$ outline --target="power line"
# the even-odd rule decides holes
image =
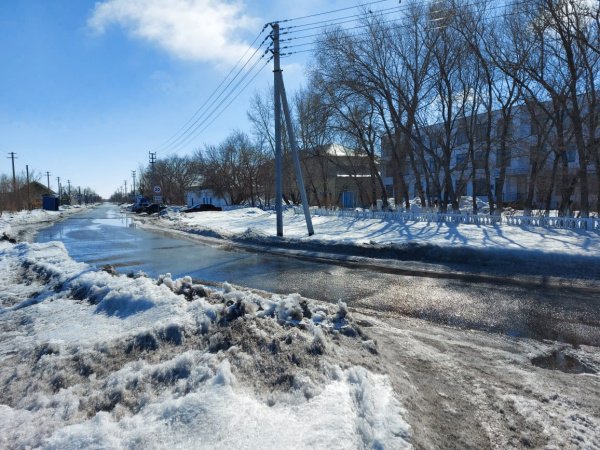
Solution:
[[[302,39],[321,35],[321,33],[315,33],[303,36],[293,36],[294,33],[315,30],[321,30],[329,26],[340,25],[357,21],[358,20],[351,20],[337,21],[337,18],[330,21],[315,22],[310,24],[305,24],[295,27],[282,28],[290,31],[280,33],[292,36],[281,40],[284,41],[290,41],[296,39]],[[368,13],[363,13],[347,17],[364,18],[375,18],[386,17],[397,12],[404,12],[409,10],[413,7],[410,4],[404,6],[384,9]],[[486,12],[503,8],[507,10],[507,4],[500,3],[496,5],[487,7]],[[478,0],[468,3],[466,2],[458,6],[461,8],[476,6],[482,3]],[[528,4],[528,0],[524,0],[508,5],[512,7],[520,5]],[[349,30],[359,28],[365,28],[365,24],[349,28],[344,29]],[[395,19],[392,21],[385,21],[382,23],[398,22],[403,19]],[[308,28],[294,29],[314,24],[322,26],[312,26]],[[436,10],[429,13],[435,13],[444,12],[444,10]],[[515,13],[505,13],[505,15],[511,15]],[[440,20],[440,18],[430,19],[431,20]]]
[[[163,146],[163,150],[171,148],[180,148],[182,142],[187,142],[187,136],[193,133],[207,121],[212,113],[218,108],[220,104],[228,99],[235,90],[249,75],[258,63],[268,52],[269,48],[268,47],[255,61],[253,65],[248,70],[244,72],[240,79],[239,76],[246,67],[256,56],[256,51],[246,62],[238,72],[210,103],[204,105],[202,113],[190,124],[186,127],[184,131],[179,133],[179,136],[175,139],[167,146]],[[237,79],[238,81],[233,86],[233,84]]]
[[[361,18],[374,18],[381,24],[398,24],[398,28],[407,28],[413,25],[402,23],[405,17],[395,18],[389,16],[399,14],[412,8],[413,4],[389,7],[377,10],[370,10],[369,6],[388,2],[392,0],[377,0],[358,5],[273,22],[265,25],[244,53],[217,87],[191,117],[173,136],[156,148],[164,150],[181,148],[204,131],[218,119],[221,115],[257,77],[272,58],[256,70],[260,63],[271,49],[271,45],[265,45],[271,34],[266,35],[249,57],[248,55],[265,31],[266,27],[275,23],[292,23],[318,17],[322,17],[346,11],[355,10],[361,7],[365,10],[361,13],[347,15],[293,25],[282,29],[287,38],[280,40],[290,43],[280,48],[288,51],[281,53],[281,57],[289,57],[296,54],[314,52],[316,39],[311,42],[300,43],[298,40],[316,38],[324,33],[314,33],[297,36],[297,34],[314,30],[320,30],[332,26],[340,26],[356,22]],[[346,32],[367,27],[369,23],[341,28]],[[507,5],[501,4],[488,7],[485,13],[501,8],[507,9]],[[466,3],[460,6],[465,7],[479,5],[480,1],[476,0],[472,3]],[[435,17],[426,21],[430,23],[443,18]],[[488,17],[484,20],[501,17],[502,15]],[[528,2],[524,0],[511,6],[518,5]],[[502,16],[506,17],[510,14],[506,10]],[[441,9],[429,13],[442,12],[445,10]],[[360,36],[364,34],[354,34],[353,37]],[[264,49],[263,53],[258,57],[259,52]],[[364,35],[369,36],[366,31]]]
[[[178,143],[173,145],[173,149],[176,151],[180,149],[208,128],[239,96],[255,78],[259,75],[262,70],[271,60],[271,57],[259,69],[241,89],[240,88],[243,82],[247,80],[262,60],[263,60],[266,53],[264,53],[259,59],[258,58],[249,70],[223,98],[220,102],[212,107],[204,116],[203,120],[197,122],[194,126]],[[223,107],[225,103],[233,95],[235,96]]]
[[[402,7],[394,6],[396,7],[387,8],[374,11],[370,10],[355,14],[347,16],[331,19],[303,24],[287,27],[282,27],[281,30],[293,30],[293,29],[309,27],[310,26],[322,24],[334,24],[351,22],[366,15],[378,15],[389,14],[403,11],[407,9],[406,7]],[[291,32],[289,31],[285,32],[280,33],[282,34],[288,34]]]
[[[372,5],[386,2],[391,0],[378,0],[365,3],[361,5],[357,5],[349,7],[341,8],[337,9],[309,15],[298,17],[283,20],[275,21],[278,23],[284,23],[301,20],[309,18],[321,16],[349,10]]]
[[[245,90],[257,77],[263,70],[273,59],[273,57],[270,57],[254,76],[245,84],[242,88],[219,113],[216,114],[210,122],[206,124],[204,128],[198,131],[200,133],[204,131],[217,120],[217,119]]]
[[[305,47],[309,45],[313,45],[313,47],[308,49],[289,51],[282,53],[281,57],[289,57],[292,55],[299,53],[307,53],[316,50],[316,39],[311,42],[287,45],[283,48],[289,50],[300,47]],[[486,21],[518,15],[518,11],[510,12],[506,11],[497,15],[488,15],[482,18],[482,20]],[[378,24],[398,24],[397,29],[410,28],[414,25],[402,23],[402,19],[379,21]],[[315,34],[305,36],[289,38],[285,41],[292,42],[296,39],[303,39],[311,37],[316,37],[323,36],[323,33],[313,33]],[[342,29],[346,32],[358,29],[364,29],[370,25],[368,24],[364,24]],[[486,11],[492,11],[507,7],[501,4],[499,5],[491,6],[486,9]],[[371,33],[365,32],[366,33],[353,34],[352,37],[369,36]],[[429,23],[437,22],[446,18],[444,17],[434,19],[428,19]],[[514,2],[511,6],[527,4],[527,0],[519,2]],[[466,7],[471,6],[475,6],[478,2],[460,5]],[[443,25],[434,27],[431,29],[441,29],[447,27]],[[359,42],[368,42],[367,38]]]
[[[366,17],[382,17],[401,12],[406,8],[399,8],[395,7],[391,11],[385,10],[387,12],[370,12],[358,14],[349,19],[343,20],[336,20],[315,22],[310,24],[302,25],[294,27],[283,28],[281,35],[290,35],[296,33],[320,29],[330,26],[347,24],[356,22],[358,19]]]
[[[244,75],[240,77],[245,68],[251,63],[271,35],[266,35],[261,43],[247,59],[246,57],[250,50],[270,24],[266,24],[236,64],[209,97],[198,109],[190,119],[170,138],[157,147],[162,150],[181,148],[216,120],[224,110],[223,106],[233,94],[235,100],[247,86],[248,82],[236,95],[235,93],[248,78],[258,63],[271,50],[269,45],[261,56]],[[386,2],[391,0],[378,0],[355,6],[338,9],[285,20],[282,22],[292,22],[319,16],[323,16],[377,4]],[[333,18],[334,23],[341,23],[341,19],[358,18],[359,14],[338,18]],[[377,14],[383,14],[402,9],[396,6],[382,10]],[[305,30],[310,23],[297,25],[296,27]],[[250,82],[256,78],[261,69],[252,78]],[[333,22],[330,20],[319,23]],[[233,102],[231,100],[227,106]]]
[[[266,24],[263,28],[226,76],[186,123],[170,138],[155,148],[162,150],[178,142],[202,117],[205,113],[204,109],[212,106],[229,86],[233,83],[264,44],[269,37],[268,34],[242,66],[238,68],[244,59],[266,29]],[[237,72],[225,87],[223,86],[237,68]],[[212,98],[217,95],[215,99]]]

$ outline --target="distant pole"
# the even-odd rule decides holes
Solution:
[[[133,180],[132,189],[133,199],[135,203],[135,198],[136,192],[135,194],[136,178],[136,170],[132,171],[132,178]]]
[[[26,170],[27,188],[27,204],[28,210],[31,210],[30,193],[30,189],[29,172],[28,165],[26,165]]]
[[[310,211],[299,158],[299,151],[291,119],[291,115],[288,103],[282,74],[280,72],[277,74],[279,78],[279,85],[288,135],[292,149],[294,163],[296,175],[297,186],[300,192],[307,227],[309,236],[313,236],[314,232]]]
[[[282,197],[282,152],[281,129],[281,99],[279,79],[279,73],[281,72],[280,63],[280,40],[279,38],[280,28],[278,23],[272,23],[273,39],[274,77],[274,98],[275,138],[275,196],[276,224],[277,236],[283,237]]]
[[[125,201],[127,201],[128,195],[127,184],[127,180],[124,180],[124,193]]]
[[[60,177],[56,177],[57,181],[57,185],[59,200],[59,207],[61,203],[61,190]]]
[[[16,157],[16,153],[10,151],[8,159],[9,157],[12,161],[12,165],[13,185],[13,191],[16,195],[16,180],[15,167],[14,160]]]
[[[155,170],[156,156],[156,152],[149,152],[149,161],[151,168],[151,185],[152,195],[154,195],[154,187],[156,184]]]
[[[47,187],[49,191],[50,189],[50,172],[48,171],[46,172],[47,178]]]

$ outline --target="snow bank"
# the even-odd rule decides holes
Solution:
[[[48,211],[40,209],[35,209],[30,211],[26,210],[15,212],[3,212],[0,216],[0,237],[5,236],[12,238],[16,238],[23,229],[34,226],[39,226],[48,223],[54,222],[63,218],[63,217],[77,213],[87,208],[93,208],[95,205],[87,205],[61,206],[60,211]]]
[[[322,246],[332,244],[393,246],[426,245],[432,248],[463,248],[488,249],[506,252],[532,252],[555,255],[596,257],[600,252],[600,240],[597,232],[591,231],[492,225],[456,224],[417,222],[404,223],[382,219],[358,219],[351,217],[321,216],[317,215],[312,218],[315,231],[314,236],[308,236],[303,215],[297,215],[287,210],[284,214],[284,239],[276,240],[280,244],[290,240],[299,243],[315,243]],[[219,212],[182,214],[173,216],[168,220],[161,220],[161,225],[211,237],[260,241],[276,236],[276,213],[253,208]]]
[[[357,366],[346,366],[336,358],[334,341],[362,339],[360,329],[351,319],[343,302],[336,306],[310,302],[297,295],[260,295],[225,284],[221,290],[194,283],[189,277],[174,280],[168,273],[155,280],[142,276],[130,278],[96,270],[72,260],[61,243],[15,245],[4,242],[0,244],[0,269],[6,274],[0,294],[0,383],[3,387],[0,409],[0,448],[36,447],[55,448],[232,448],[410,448],[410,426],[387,378]]]

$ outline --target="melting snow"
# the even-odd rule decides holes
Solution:
[[[91,448],[362,448],[410,448],[410,428],[404,419],[405,413],[386,377],[357,366],[340,366],[334,359],[327,359],[332,337],[360,340],[358,328],[349,320],[344,303],[334,306],[308,302],[297,295],[271,296],[242,291],[226,283],[221,291],[196,284],[188,277],[173,280],[168,273],[155,281],[144,276],[129,278],[100,271],[72,260],[61,243],[11,245],[5,242],[0,243],[0,269],[4,274],[0,296],[0,381],[4,388],[0,411],[0,447]]]

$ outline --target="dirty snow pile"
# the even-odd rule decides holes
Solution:
[[[188,277],[174,279],[168,274],[152,280],[142,273],[126,276],[98,270],[72,260],[61,243],[36,244],[0,242],[0,392],[0,448],[165,448],[410,448],[410,428],[404,419],[406,412],[395,396],[388,378],[336,359],[337,349],[346,342],[357,342],[366,355],[377,354],[377,347],[348,315],[343,302],[336,306],[307,301],[298,295],[280,296],[241,291],[225,283],[221,289],[196,284]]]
[[[97,205],[90,204],[86,205],[62,206],[59,211],[49,211],[40,209],[26,210],[15,212],[3,212],[0,216],[0,238],[4,240],[13,240],[21,238],[20,234],[31,227],[42,226],[61,219],[66,216],[80,212],[85,209],[94,207]]]
[[[14,228],[19,228],[20,226],[37,223],[49,222],[55,220],[63,213],[59,211],[47,211],[39,209],[36,209],[31,211],[22,211],[10,213],[5,211],[0,217],[0,235],[4,235],[11,236],[14,232]]]

